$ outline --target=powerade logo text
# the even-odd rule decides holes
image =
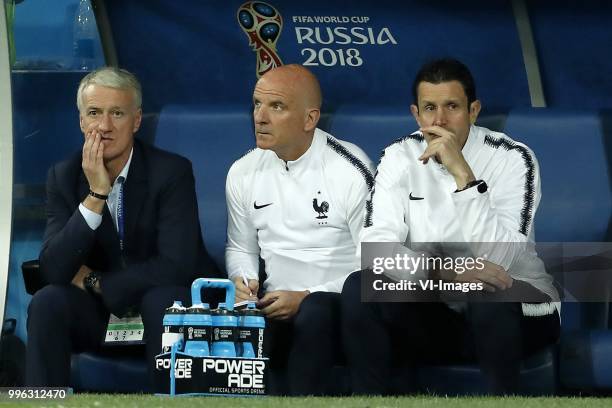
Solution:
[[[258,340],[257,347],[258,345],[257,356],[259,358],[263,358],[263,346],[264,340],[263,342],[264,336],[264,329],[259,329],[258,334]]]
[[[203,372],[206,373],[211,371],[220,374],[227,375],[227,387],[256,388],[264,388],[264,373],[265,363],[262,361],[225,359],[209,359],[205,358],[203,361]]]
[[[192,378],[192,359],[177,358],[175,362],[175,378],[180,379],[184,378],[188,379]],[[156,359],[156,370],[166,369],[170,369],[171,361],[168,357],[167,359]]]
[[[389,27],[374,27],[369,16],[293,16],[292,21],[296,24],[295,31],[297,43],[304,46],[300,53],[305,57],[304,66],[336,66],[355,67],[362,66],[365,62],[360,50],[361,46],[393,46],[398,44]]]

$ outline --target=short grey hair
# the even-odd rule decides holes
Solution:
[[[115,67],[103,67],[89,73],[81,81],[77,93],[77,106],[80,112],[83,107],[83,91],[90,85],[97,85],[116,89],[132,91],[134,104],[137,109],[141,108],[142,102],[142,90],[139,82],[135,75],[126,70]]]

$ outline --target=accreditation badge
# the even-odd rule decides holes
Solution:
[[[137,313],[133,313],[120,318],[112,314],[110,315],[105,338],[103,344],[108,345],[144,344],[143,338],[144,332],[144,327],[141,316]]]

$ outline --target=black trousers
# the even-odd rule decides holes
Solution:
[[[343,363],[340,323],[340,294],[327,292],[314,292],[304,298],[296,315],[292,321],[280,321],[268,320],[265,342],[265,348],[270,359],[270,368],[276,373],[287,373],[289,391],[290,395],[319,395],[338,394],[339,388],[334,379],[332,366]],[[271,390],[276,394],[284,394],[283,390]]]
[[[389,394],[393,364],[415,367],[421,364],[434,364],[478,362],[488,382],[490,394],[510,394],[517,393],[521,359],[558,340],[560,329],[559,317],[556,311],[550,315],[531,317],[524,316],[520,302],[496,302],[476,301],[468,303],[466,313],[457,312],[441,302],[405,302],[401,303],[361,302],[361,272],[355,272],[345,281],[341,299],[344,350],[351,374],[352,391],[356,394]]]
[[[109,312],[98,298],[72,285],[48,285],[34,295],[29,306],[27,326],[26,385],[31,386],[53,386],[57,387],[70,386],[70,361],[72,352],[94,351],[99,350],[105,335]],[[143,320],[146,345],[147,362],[151,381],[153,379],[154,357],[161,352],[162,321],[165,310],[175,300],[181,300],[187,307],[190,303],[190,288],[174,286],[154,288],[145,294],[138,305]]]

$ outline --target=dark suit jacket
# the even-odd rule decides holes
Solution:
[[[185,158],[144,144],[135,139],[133,156],[124,188],[125,237],[123,254],[120,249],[118,236],[107,205],[104,211],[101,225],[94,231],[87,224],[78,207],[89,192],[89,187],[81,166],[81,152],[68,160],[55,165],[49,170],[47,182],[47,223],[40,258],[41,273],[48,283],[69,284],[82,264],[102,273],[101,281],[102,299],[111,312],[121,315],[128,307],[139,304],[142,297],[148,290],[158,286],[190,285],[199,270],[204,273],[211,265],[201,237],[193,173],[191,163]]]

